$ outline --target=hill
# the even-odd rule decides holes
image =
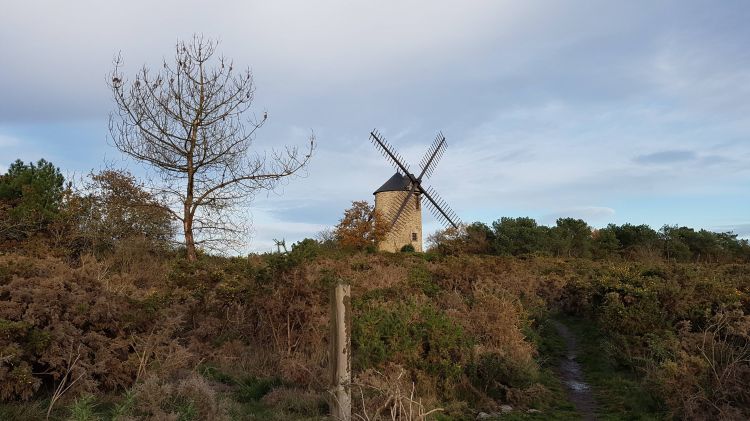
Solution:
[[[566,350],[553,324],[562,322],[580,336],[584,374],[595,392],[599,414],[606,419],[737,418],[748,416],[748,321],[749,265],[613,261],[568,258],[417,254],[375,254],[344,252],[307,239],[288,253],[234,258],[204,257],[194,264],[172,254],[155,254],[124,246],[106,257],[85,256],[73,263],[59,257],[10,252],[0,256],[0,347],[3,351],[0,413],[6,419],[37,419],[55,398],[51,418],[98,419],[312,419],[327,414],[328,287],[342,279],[352,285],[355,412],[371,419],[388,415],[393,403],[412,405],[414,413],[432,411],[432,419],[474,419],[479,412],[499,413],[501,404],[514,409],[502,419],[578,419],[558,375],[557,362]]]

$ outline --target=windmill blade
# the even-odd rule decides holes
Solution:
[[[391,219],[390,230],[392,230],[396,226],[399,221],[399,219],[409,202],[410,198],[414,195],[418,187],[418,183],[412,183],[412,187]]]
[[[456,213],[449,208],[444,200],[440,198],[436,191],[431,187],[426,190],[421,191],[428,200],[428,207],[433,215],[445,226],[451,225],[455,228],[458,228],[460,221],[457,216]]]
[[[409,166],[404,164],[404,160],[395,150],[383,137],[382,135],[375,130],[370,132],[370,139],[375,146],[385,157],[389,159],[396,169],[406,174],[409,174]]]
[[[417,179],[421,180],[423,176],[430,177],[436,166],[443,154],[447,145],[446,137],[440,132],[420,162],[421,173]]]

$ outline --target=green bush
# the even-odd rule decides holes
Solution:
[[[97,421],[101,418],[97,415],[96,408],[96,398],[91,395],[84,395],[77,398],[69,408],[71,421]]]
[[[400,301],[395,303],[377,302],[355,303],[352,336],[354,363],[356,371],[378,366],[387,361],[402,363],[410,368],[422,370],[441,379],[455,378],[460,375],[462,366],[471,344],[460,325],[431,304]]]
[[[352,335],[353,357],[353,363],[356,370],[362,370],[377,366],[396,355],[404,354],[415,347],[416,343],[410,333],[409,321],[410,310],[404,303],[398,303],[388,306],[382,303],[368,302],[362,305],[356,300],[352,304],[354,313]]]
[[[405,244],[400,250],[401,253],[411,253],[415,252],[415,250],[414,246],[410,244]]]
[[[319,242],[313,239],[306,238],[292,245],[292,249],[289,255],[294,260],[300,261],[311,260],[315,258],[320,252],[321,246]]]
[[[410,270],[407,280],[408,285],[411,287],[419,290],[429,297],[435,297],[440,292],[441,288],[433,278],[433,276],[424,266],[416,266]]]

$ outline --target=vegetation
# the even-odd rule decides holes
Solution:
[[[333,235],[336,243],[339,247],[356,250],[364,250],[368,249],[372,251],[376,250],[378,242],[383,239],[387,231],[387,223],[381,214],[377,211],[366,201],[353,201],[351,207],[345,211],[343,216],[335,228]]]
[[[528,218],[502,218],[490,226],[479,223],[435,234],[431,252],[374,253],[372,210],[365,202],[346,212],[337,234],[322,241],[307,239],[293,245],[290,252],[228,258],[199,253],[193,262],[171,243],[173,224],[158,199],[127,173],[111,170],[91,175],[79,191],[69,186],[51,163],[18,164],[0,179],[2,225],[14,230],[4,231],[0,243],[0,418],[5,419],[160,419],[196,420],[207,419],[325,419],[328,409],[327,339],[329,286],[341,278],[352,284],[354,411],[365,419],[389,419],[402,406],[429,420],[474,420],[479,411],[501,414],[501,404],[513,407],[499,419],[579,419],[557,375],[557,361],[565,355],[550,321],[561,321],[581,338],[581,361],[586,379],[594,388],[600,419],[747,419],[750,415],[750,268],[747,242],[733,235],[671,227],[655,231],[645,226],[615,225],[593,232],[580,220],[562,219],[553,227],[545,227]],[[341,230],[362,222],[366,229]]]
[[[144,66],[130,84],[121,72],[122,60],[117,57],[110,85],[118,110],[110,119],[110,130],[115,146],[125,154],[147,165],[156,171],[160,180],[149,186],[152,191],[167,200],[164,207],[181,225],[188,260],[195,261],[197,257],[196,244],[205,249],[219,241],[225,243],[243,233],[242,226],[228,212],[233,206],[249,201],[258,190],[272,190],[284,179],[301,171],[308,163],[314,148],[314,137],[310,136],[309,149],[302,151],[293,146],[266,154],[251,150],[255,132],[266,122],[267,113],[259,122],[249,116],[249,110],[254,98],[255,85],[249,68],[238,73],[230,60],[214,57],[218,43],[195,35],[191,42],[178,42],[173,63],[163,62],[160,70],[155,72]]]
[[[584,220],[569,218],[559,218],[553,227],[538,225],[534,219],[525,217],[517,218],[504,217],[492,223],[492,228],[480,222],[455,229],[451,228],[434,234],[428,239],[434,251],[446,254],[484,254],[522,256],[531,255],[565,257],[594,258],[600,260],[625,260],[714,263],[750,262],[750,243],[730,232],[716,233],[701,229],[697,231],[691,228],[666,225],[657,231],[646,225],[625,224],[620,226],[613,224],[601,229],[592,229]]]
[[[0,239],[6,240],[24,240],[35,233],[44,231],[56,220],[65,192],[64,178],[59,169],[49,162],[42,159],[35,163],[26,164],[21,161],[17,160],[11,164],[6,174],[0,175]]]

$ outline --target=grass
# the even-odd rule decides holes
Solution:
[[[526,421],[544,421],[548,420],[561,421],[576,421],[581,419],[573,404],[567,399],[565,388],[554,371],[554,365],[557,360],[552,360],[540,353],[540,355],[543,359],[539,379],[540,383],[544,385],[551,393],[548,399],[535,403],[532,407],[542,412],[534,413],[530,413],[518,411],[514,411],[495,418],[499,420]],[[555,340],[560,338],[550,338]]]
[[[36,401],[17,403],[0,403],[0,420],[33,421],[41,420],[45,418],[47,409],[48,402],[40,400]]]
[[[92,421],[100,419],[97,413],[96,407],[97,405],[95,396],[89,395],[85,395],[76,399],[70,407],[70,419],[76,421]]]
[[[583,369],[586,381],[591,385],[598,407],[597,417],[601,420],[640,420],[647,421],[665,419],[663,404],[655,399],[653,394],[649,393],[634,372],[619,367],[609,358],[606,349],[609,343],[606,334],[602,332],[589,320],[559,315],[554,318],[563,323],[576,335],[579,347],[577,358]],[[565,352],[565,344],[554,328],[547,323],[543,323],[540,329],[541,342],[539,344],[540,357],[545,360],[544,365],[548,367],[554,367]],[[567,414],[562,414],[561,418],[549,417],[557,413],[545,414],[548,419],[566,419]],[[527,417],[517,419],[544,419]],[[564,394],[564,389],[559,390]]]
[[[199,369],[199,373],[209,380],[232,386],[232,392],[226,396],[231,402],[229,418],[234,421],[269,420],[269,421],[322,420],[329,419],[324,416],[294,413],[295,408],[291,407],[283,408],[274,408],[262,402],[263,397],[277,387],[283,386],[279,378],[243,377],[239,378],[223,372],[215,366],[209,365],[202,365]]]
[[[326,416],[316,414],[317,409],[306,408],[302,403],[295,406],[295,401],[286,402],[279,408],[269,406],[262,401],[263,397],[276,387],[281,386],[281,382],[277,378],[236,377],[228,374],[211,365],[201,365],[198,370],[207,380],[232,386],[231,390],[220,397],[229,403],[229,418],[234,421],[245,421],[262,420],[275,421],[328,420]],[[113,394],[100,396],[84,395],[75,399],[67,405],[63,405],[53,411],[50,420],[57,421],[107,421],[131,414],[136,403],[132,391],[127,391],[120,395]],[[45,419],[48,401],[37,400],[28,402],[0,403],[0,420],[29,421],[36,421]],[[166,410],[177,415],[176,421],[196,421],[200,418],[192,401],[178,398],[165,401]]]
[[[581,363],[586,381],[591,385],[598,405],[597,418],[604,421],[642,420],[640,421],[665,420],[663,406],[644,387],[634,372],[617,367],[606,355],[607,337],[591,321],[559,315],[553,317],[564,324],[576,335],[578,342],[578,361]],[[530,335],[538,347],[541,370],[541,383],[551,391],[551,397],[536,407],[543,412],[537,413],[526,413],[517,411],[494,418],[498,420],[526,421],[541,420],[573,421],[581,419],[574,406],[567,398],[565,389],[556,373],[559,360],[566,354],[566,346],[564,341],[551,324],[545,321],[540,324]]]

